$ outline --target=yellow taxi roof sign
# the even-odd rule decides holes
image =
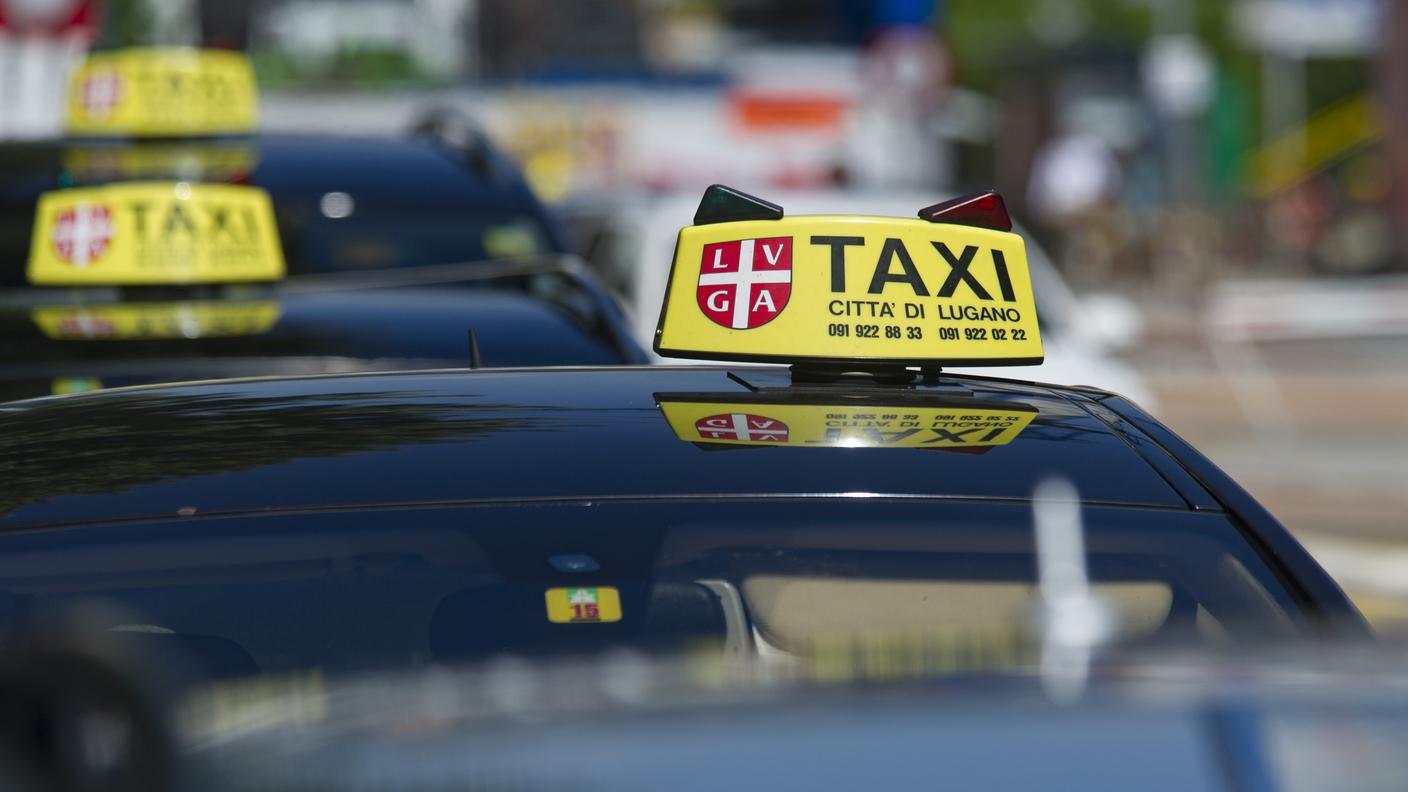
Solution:
[[[35,285],[62,286],[172,285],[271,281],[283,278],[285,268],[270,197],[264,190],[252,186],[199,184],[184,182],[132,182],[48,192],[39,198],[27,272],[29,282]]]
[[[67,128],[70,135],[110,137],[192,137],[251,133],[256,127],[258,115],[257,94],[252,66],[243,54],[229,51],[182,48],[132,48],[91,54],[71,79],[67,109]]]
[[[708,192],[693,225],[681,230],[654,346],[658,353],[671,357],[798,363],[850,362],[905,365],[1032,365],[1042,362],[1043,352],[1024,242],[1011,228],[999,196],[990,192],[924,208],[919,219],[848,216],[782,217],[782,208],[717,185]]]

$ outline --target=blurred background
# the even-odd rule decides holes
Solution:
[[[159,43],[245,50],[256,64],[265,130],[402,136],[433,108],[462,113],[521,164],[535,190],[560,215],[577,249],[649,326],[660,295],[634,277],[638,260],[664,256],[704,185],[722,181],[810,211],[902,214],[964,190],[994,187],[1072,291],[1073,324],[1094,385],[1128,391],[1247,486],[1310,547],[1381,628],[1408,622],[1408,244],[1408,6],[1390,0],[229,0],[0,0],[0,140],[60,137],[67,77],[88,50]]]

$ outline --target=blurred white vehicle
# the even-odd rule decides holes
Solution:
[[[1092,385],[1127,396],[1152,412],[1157,403],[1145,380],[1116,354],[1136,343],[1143,324],[1137,309],[1129,300],[1113,295],[1075,296],[1045,252],[1025,233],[1027,250],[1045,351],[1045,362],[1040,366],[982,370],[975,373],[1069,385]],[[651,195],[564,207],[568,226],[600,225],[589,237],[588,262],[623,299],[635,338],[647,349],[651,348],[679,228],[692,224],[702,191],[685,194]],[[949,196],[940,195],[835,191],[793,193],[762,190],[753,193],[782,206],[788,215],[819,214],[851,214],[906,217]],[[650,353],[658,362],[665,359]]]

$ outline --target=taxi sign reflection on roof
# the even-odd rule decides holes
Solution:
[[[63,169],[75,185],[95,185],[118,181],[180,180],[184,181],[231,182],[247,178],[257,164],[258,154],[252,144],[245,140],[218,140],[139,142],[84,141],[67,146],[60,157]]]
[[[268,332],[279,321],[281,310],[279,304],[271,301],[221,301],[161,302],[82,306],[45,306],[35,308],[31,313],[32,320],[47,337],[58,340],[119,340],[227,337],[256,335]]]
[[[246,57],[235,52],[181,48],[134,48],[91,54],[77,71],[70,84],[67,112],[67,130],[73,136],[134,137],[183,137],[249,133],[255,129],[258,109],[253,71]]]
[[[55,191],[39,197],[27,275],[31,284],[57,286],[112,285],[168,285],[268,281],[282,279],[285,269],[269,194],[252,186],[197,184],[182,182],[135,182]]]
[[[782,208],[716,185],[707,192],[694,225],[681,230],[655,343],[656,352],[673,357],[802,363],[846,361],[907,365],[1030,365],[1042,362],[1043,353],[1024,243],[1010,228],[1000,197],[990,193],[947,202],[920,211],[921,219],[850,216],[782,217]]]
[[[914,400],[889,403],[800,403],[795,400],[729,398],[725,395],[658,394],[657,403],[676,436],[685,442],[758,446],[881,448],[923,448],[980,451],[1010,443],[1036,418],[1037,411],[1030,406],[1009,403],[969,402],[960,403]]]

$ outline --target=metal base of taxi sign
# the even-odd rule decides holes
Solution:
[[[269,301],[245,301],[207,300],[203,301],[131,303],[104,305],[40,306],[31,311],[31,319],[48,338],[69,341],[91,341],[231,337],[263,334],[271,330],[281,317],[280,303]]]
[[[994,193],[928,208],[925,220],[855,216],[807,216],[784,218],[772,205],[759,201],[761,219],[734,220],[699,222],[681,230],[654,346],[659,354],[671,357],[791,363],[874,363],[906,366],[961,365],[1035,365],[1044,359],[1023,239],[995,222],[990,228],[970,224],[974,200],[1001,201]],[[942,208],[952,205],[958,214],[951,219]],[[731,198],[752,200],[736,191],[727,190]]]

